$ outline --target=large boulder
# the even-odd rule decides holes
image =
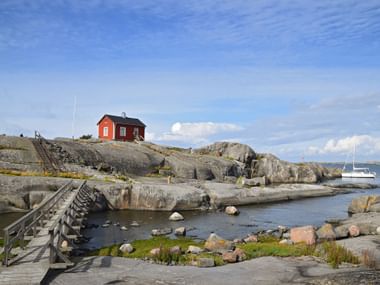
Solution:
[[[271,154],[258,154],[257,159],[252,161],[251,168],[251,177],[261,177],[265,176],[269,183],[314,183],[319,182],[324,179],[331,178],[339,175],[339,173],[334,174],[334,170],[322,166],[314,163],[304,163],[296,164],[283,161]]]
[[[233,242],[226,240],[214,233],[212,233],[208,238],[205,243],[205,244],[204,248],[209,251],[214,252],[223,253],[227,251],[232,250],[235,248]]]
[[[207,155],[212,155],[224,157],[228,159],[236,160],[245,164],[250,164],[252,160],[256,158],[256,153],[247,145],[238,143],[226,142],[216,142],[216,143],[200,148],[194,150],[194,153],[198,154]]]
[[[316,235],[315,230],[313,226],[309,225],[310,226],[307,226],[292,228],[290,232],[292,242],[297,243],[303,242],[307,244],[308,245],[312,245],[316,243]]]
[[[356,213],[363,213],[371,211],[371,209],[375,211],[380,205],[380,195],[368,195],[364,196],[361,196],[353,199],[350,205],[349,204],[348,212],[353,214]]]
[[[332,225],[327,223],[325,224],[319,228],[316,233],[319,240],[335,240],[336,238],[336,234]]]
[[[334,231],[336,235],[336,239],[338,239],[347,238],[349,234],[348,226],[346,225],[339,225],[341,226],[337,226],[334,230]]]

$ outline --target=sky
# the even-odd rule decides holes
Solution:
[[[363,161],[380,160],[380,1],[320,0],[211,1],[207,0],[167,1],[87,0],[0,0],[0,134],[33,136],[35,129],[47,138],[80,136],[88,133],[97,138],[97,122],[105,113],[118,115],[125,111],[127,116],[141,119],[147,125],[146,139],[155,143],[184,147],[198,147],[218,141],[230,141],[248,144],[257,152],[270,152],[285,160],[296,161],[345,161],[356,144],[356,159]],[[74,120],[74,101],[77,101]]]

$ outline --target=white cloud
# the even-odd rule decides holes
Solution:
[[[188,123],[175,122],[171,127],[171,132],[165,133],[161,135],[157,135],[153,133],[147,133],[147,140],[164,141],[174,141],[185,142],[191,144],[203,144],[209,142],[209,138],[215,135],[226,133],[237,132],[243,130],[243,128],[237,125],[228,123],[201,122]]]
[[[361,135],[357,136],[353,136],[340,139],[332,139],[328,140],[324,146],[320,148],[313,146],[309,147],[307,153],[310,154],[318,154],[339,153],[349,153],[353,151],[354,147],[359,148],[361,153],[372,154],[376,154],[380,153],[380,137],[375,137],[368,135]]]

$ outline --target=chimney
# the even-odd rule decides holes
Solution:
[[[126,118],[126,114],[127,113],[123,112],[121,114],[124,119]]]

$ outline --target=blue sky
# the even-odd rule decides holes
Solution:
[[[286,160],[342,161],[356,143],[359,160],[380,160],[380,2],[376,1],[194,1],[163,1],[79,0],[33,1],[1,0],[0,8],[0,133],[33,135],[35,128],[47,137],[71,137],[74,97],[77,97],[77,114],[75,124],[75,136],[90,133],[97,136],[96,123],[104,113],[119,114],[124,111],[131,117],[138,117],[147,124],[147,138],[155,143],[192,147],[222,140],[244,142],[259,152],[271,152]]]

